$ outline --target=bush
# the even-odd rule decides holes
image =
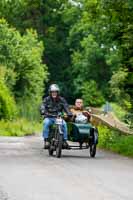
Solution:
[[[121,133],[115,130],[109,128],[105,126],[100,126],[98,127],[99,133],[99,147],[101,147],[112,151],[115,152],[119,153],[123,155],[133,157],[133,135],[127,135],[129,136],[123,135],[121,135]]]
[[[122,107],[115,103],[111,103],[111,107],[113,108],[113,111],[118,118],[119,119],[122,121],[124,121],[124,120],[126,113],[126,112]]]
[[[101,106],[104,102],[104,97],[103,97],[101,92],[98,90],[96,82],[94,80],[90,80],[92,81],[85,82],[82,87],[82,97],[84,100],[85,105],[96,106]]]
[[[39,110],[40,106],[40,102],[35,102],[35,100],[34,99],[30,99],[24,100],[26,99],[21,99],[21,102],[20,100],[18,105],[19,115],[20,119],[21,117],[24,118],[28,119],[30,121],[35,121],[40,119],[40,108]]]
[[[129,108],[128,110],[124,108],[124,105],[123,107],[115,103],[111,103],[111,105],[115,114],[118,118],[120,120],[128,124],[128,125],[132,130],[133,128],[133,114],[131,108],[130,110],[130,105],[128,106]]]
[[[17,112],[16,105],[14,99],[11,94],[11,93],[7,87],[2,79],[0,81],[0,119],[4,118],[7,119],[11,119],[16,116]]]
[[[36,133],[40,133],[42,128],[42,125],[40,123],[33,121],[32,122],[28,121],[26,120],[28,119],[19,119],[15,120],[11,120],[13,121],[9,120],[11,121],[1,120],[0,123],[0,136],[20,136],[31,135]]]
[[[16,113],[16,105],[18,105],[17,109],[20,113],[21,117],[27,117],[31,120],[38,118],[38,106],[41,101],[42,96],[45,89],[45,84],[47,80],[48,76],[48,70],[45,64],[42,63],[42,58],[44,51],[43,42],[39,41],[37,33],[33,29],[27,30],[22,36],[19,31],[14,28],[9,26],[5,19],[1,18],[0,21],[0,119],[4,118],[5,119],[11,119]],[[15,104],[14,98],[16,101],[16,104]]]

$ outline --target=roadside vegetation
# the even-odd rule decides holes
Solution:
[[[106,101],[113,102],[113,106],[117,116],[132,126],[133,112],[133,92],[132,88],[133,82],[133,75],[132,71],[133,65],[133,44],[132,40],[133,36],[133,0],[124,1],[118,0],[107,1],[109,0],[75,0],[71,1],[67,0],[50,0],[46,1],[34,0],[1,0],[0,3],[0,124],[4,123],[3,127],[10,124],[23,120],[25,125],[34,122],[38,124],[40,119],[39,114],[39,106],[43,96],[45,96],[49,84],[56,83],[60,86],[62,95],[67,99],[70,104],[73,104],[76,98],[83,98],[86,106],[101,107]],[[116,105],[120,106],[122,110],[117,107]]]
[[[114,130],[109,128],[105,126],[100,126],[98,127],[99,133],[99,142],[98,146],[101,148],[103,148],[126,156],[133,157],[133,135],[122,135],[118,130]]]
[[[124,108],[123,108],[117,104],[115,103],[111,103],[111,107],[112,107],[114,113],[119,120],[124,121],[126,114],[127,113],[125,109],[124,111]]]
[[[111,103],[111,105],[114,115],[121,121],[125,123],[129,126],[130,129],[133,129],[133,114],[130,108],[131,108],[131,104],[129,102],[127,106],[129,108],[127,109],[124,107],[123,107],[116,103]]]
[[[38,122],[34,121],[30,121],[26,119],[20,118],[22,119],[17,119],[9,121],[10,120],[1,120],[0,123],[0,136],[22,136],[33,135],[41,133],[42,129],[42,124]]]
[[[42,63],[42,55],[44,50],[42,42],[39,41],[36,31],[32,30],[33,29],[28,30],[22,35],[14,28],[7,23],[5,19],[0,19],[0,135],[9,136],[20,136],[32,134],[36,132],[40,132],[40,128],[39,119],[40,119],[39,112],[39,107],[45,87],[45,84],[47,80],[48,73],[46,65]]]

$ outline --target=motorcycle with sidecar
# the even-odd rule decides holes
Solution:
[[[67,122],[68,130],[68,140],[72,142],[73,143],[68,146],[64,146],[63,135],[63,131],[62,126],[63,122],[63,118],[61,114],[59,114],[55,116],[52,116],[56,118],[55,123],[55,124],[50,127],[49,138],[48,137],[49,144],[48,151],[50,156],[52,156],[56,151],[56,157],[59,158],[61,157],[63,149],[72,150],[78,150],[89,149],[89,151],[88,156],[90,153],[90,157],[95,157],[96,153],[96,150],[98,142],[98,129],[95,127],[90,123],[81,123],[83,122],[79,120],[74,122]]]

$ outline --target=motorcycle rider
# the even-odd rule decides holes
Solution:
[[[60,90],[57,84],[52,84],[49,88],[49,96],[43,99],[43,102],[41,106],[41,114],[46,116],[43,122],[43,129],[44,147],[45,149],[48,148],[49,144],[48,139],[49,133],[49,129],[50,125],[54,124],[56,119],[56,118],[52,116],[54,116],[61,112],[65,111],[66,112],[68,116],[72,116],[72,114],[69,109],[68,104],[64,98],[60,96]],[[63,125],[64,139],[64,145],[68,147],[67,139],[68,139],[67,129],[67,125],[64,119],[63,121]]]

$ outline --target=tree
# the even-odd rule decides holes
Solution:
[[[13,0],[9,2],[5,0],[0,1],[0,16],[6,18],[6,20],[20,31],[20,33],[24,34],[27,28],[36,30],[38,34],[39,39],[43,41],[45,48],[45,52],[43,55],[43,63],[47,63],[49,74],[49,80],[50,80],[48,84],[55,82],[59,84],[62,89],[62,94],[65,96],[71,96],[71,88],[70,83],[72,82],[71,77],[69,72],[71,71],[70,64],[70,53],[69,48],[67,44],[67,39],[69,31],[70,26],[74,23],[77,18],[79,13],[79,9],[75,6],[71,4],[69,0],[54,0],[56,1],[51,0],[47,1],[39,0]]]
[[[41,94],[44,89],[43,82],[47,80],[47,68],[41,63],[41,59],[43,51],[43,46],[41,42],[38,42],[37,36],[36,32],[32,30],[28,30],[25,35],[21,36],[19,32],[13,28],[10,28],[8,24],[7,24],[5,20],[1,20],[0,23],[0,43],[1,47],[0,56],[0,62],[4,65],[9,69],[10,69],[10,75],[12,72],[12,78],[13,80],[11,84],[13,88],[11,89],[16,91],[15,92],[15,96],[16,98],[21,97],[29,97],[40,98]]]
[[[23,103],[25,106],[28,101],[32,105],[32,109],[33,109],[33,105],[37,105],[36,106],[40,103],[42,95],[44,91],[44,84],[46,83],[48,74],[46,65],[42,64],[42,55],[44,50],[42,42],[38,41],[37,33],[35,31],[31,30],[27,30],[25,34],[23,36],[14,28],[10,27],[4,19],[1,19],[0,22],[0,62],[5,69],[7,75],[6,78],[5,83],[7,87],[15,98],[18,104]]]
[[[91,80],[87,82],[84,82],[81,88],[82,90],[82,97],[84,101],[84,103],[87,107],[88,105],[91,106],[101,106],[105,101],[101,92],[98,90],[96,82],[93,80]]]
[[[41,53],[43,59],[43,63],[47,63],[49,74],[49,80],[48,84],[55,82],[59,84],[65,97],[69,97],[71,104],[75,98],[83,95],[81,88],[85,81],[93,80],[97,83],[97,87],[100,91],[103,97],[112,101],[110,93],[112,85],[110,81],[114,80],[114,74],[119,77],[118,71],[128,72],[126,78],[123,84],[123,90],[126,95],[127,101],[131,101],[133,94],[131,89],[133,77],[132,73],[133,53],[133,46],[132,42],[133,32],[133,27],[132,23],[133,19],[133,1],[131,0],[124,1],[118,0],[95,0],[91,1],[85,0],[76,0],[72,1],[64,0],[51,0],[47,1],[39,0],[0,0],[0,16],[5,18],[10,24],[17,28],[21,34],[28,38],[32,32],[32,35],[36,35],[37,39],[42,40],[45,47],[45,51]],[[26,33],[26,28],[36,30]],[[30,51],[27,49],[27,53],[31,55]],[[26,56],[22,59],[27,60]],[[46,71],[45,64],[44,66],[44,71]],[[16,97],[20,95],[16,93]],[[16,74],[13,75],[17,78]],[[21,88],[20,80],[19,84]],[[18,91],[16,86],[16,91]]]
[[[125,83],[124,81],[123,89],[126,95],[128,101],[131,101],[132,92],[131,90],[132,80],[133,80],[131,71],[132,65],[132,49],[133,49],[131,40],[132,36],[132,16],[133,4],[131,1],[127,1],[113,0],[114,1],[103,0],[97,1],[99,0],[91,1],[83,0],[82,5],[80,17],[71,28],[69,33],[69,44],[72,49],[72,73],[75,78],[73,82],[75,89],[75,95],[81,95],[80,85],[84,84],[84,81],[92,79],[96,81],[98,87],[104,96],[108,99],[110,98],[110,86],[109,82],[112,76],[116,73],[116,78],[117,77],[119,69],[123,70],[127,70],[127,77]]]

